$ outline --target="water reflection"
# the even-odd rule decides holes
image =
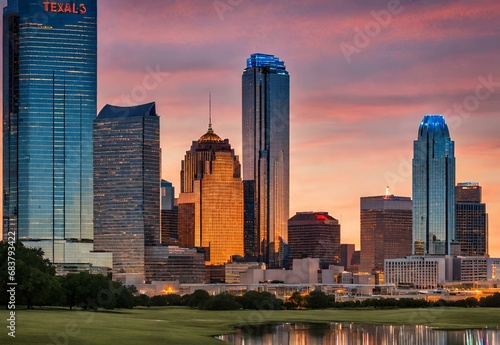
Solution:
[[[318,324],[267,324],[255,326],[246,326],[240,329],[235,334],[223,335],[216,338],[234,345],[346,345],[354,344],[373,345],[391,344],[412,345],[453,345],[457,344],[474,345],[487,345],[500,344],[500,333],[499,329],[477,330],[467,330],[455,331],[437,330],[424,326],[400,326],[342,323]]]

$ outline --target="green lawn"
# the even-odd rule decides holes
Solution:
[[[426,324],[434,327],[455,329],[464,328],[475,328],[487,326],[500,326],[500,308],[442,308],[379,310],[363,309],[341,310],[279,311],[204,311],[180,307],[167,307],[163,308],[138,308],[130,310],[90,312],[53,308],[33,310],[17,310],[16,339],[7,336],[7,323],[8,313],[5,309],[0,312],[1,327],[0,344],[54,344],[58,345],[97,344],[197,344],[223,344],[210,336],[231,332],[234,326],[252,323],[269,322],[321,322],[348,321],[360,323],[417,324]]]

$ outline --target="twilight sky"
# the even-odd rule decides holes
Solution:
[[[120,0],[100,0],[98,16],[99,48],[98,110],[106,104],[127,105],[156,101],[161,120],[162,178],[172,181],[179,194],[180,162],[192,142],[206,132],[208,119],[208,93],[212,92],[213,128],[218,135],[229,140],[237,154],[241,156],[241,75],[248,56],[255,52],[274,54],[283,60],[290,74],[291,96],[291,215],[298,211],[327,211],[341,222],[341,239],[343,243],[356,243],[359,250],[359,197],[384,194],[386,184],[395,195],[411,196],[411,158],[419,124],[425,114],[445,114],[456,149],[456,182],[477,181],[483,186],[483,198],[489,214],[490,255],[500,255],[500,1],[407,0],[381,1],[307,1],[221,0],[212,1]]]

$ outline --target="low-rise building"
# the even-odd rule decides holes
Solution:
[[[447,261],[449,262],[448,267],[450,267],[453,258],[450,256],[408,256],[404,258],[390,259],[385,260],[384,276],[386,284],[395,284],[395,286],[422,289],[434,289],[438,287],[451,279],[451,269],[447,270]]]

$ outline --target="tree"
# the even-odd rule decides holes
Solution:
[[[7,243],[0,243],[0,284],[2,287],[0,294],[0,301],[7,305],[9,296],[7,294],[7,283],[11,282],[8,267],[15,267],[15,281],[17,284],[17,291],[18,304],[21,301],[26,303],[28,309],[33,309],[34,304],[43,305],[51,303],[54,296],[53,292],[59,290],[59,285],[55,273],[55,268],[48,259],[44,259],[44,252],[39,248],[27,248],[20,242],[16,242],[12,247]],[[9,250],[14,247],[15,251]]]
[[[295,291],[288,299],[291,304],[295,310],[296,309],[302,307],[304,307],[305,303],[305,300],[301,293],[297,291]]]
[[[114,293],[114,297],[115,307],[118,308],[132,309],[134,305],[134,297],[133,290],[128,287],[123,286],[120,282],[114,281],[110,283],[113,289]],[[136,292],[135,286],[132,286]]]
[[[153,296],[150,300],[150,306],[178,306],[182,305],[182,299],[180,295],[176,294],[168,294],[164,295],[159,295]]]
[[[493,293],[495,294],[486,297],[482,297],[479,302],[481,307],[500,307],[500,293]]]
[[[234,296],[228,293],[222,293],[211,297],[201,305],[201,309],[208,310],[237,310],[241,308],[241,304],[237,303]]]
[[[306,307],[310,309],[323,309],[332,307],[332,301],[324,292],[320,291],[313,291],[309,293],[309,294],[305,299],[306,303]]]
[[[140,294],[139,296],[135,296],[134,301],[134,305],[137,306],[144,306],[149,307],[150,305],[150,299],[148,295],[144,294]]]
[[[237,302],[245,309],[268,310],[277,310],[284,309],[283,302],[282,300],[277,298],[274,294],[267,292],[249,291],[243,295],[236,298],[236,302]]]
[[[86,310],[91,309],[96,310],[100,307],[108,309],[112,309],[116,306],[115,295],[121,289],[117,284],[113,285],[108,278],[100,274],[91,274],[87,271],[76,274],[68,274],[62,278],[62,286],[66,296],[66,302],[70,309],[71,310],[75,305]]]
[[[202,290],[198,289],[200,290],[195,290],[191,295],[185,296],[186,298],[185,299],[186,305],[192,308],[198,308],[206,301],[210,298],[209,294],[206,290]]]

